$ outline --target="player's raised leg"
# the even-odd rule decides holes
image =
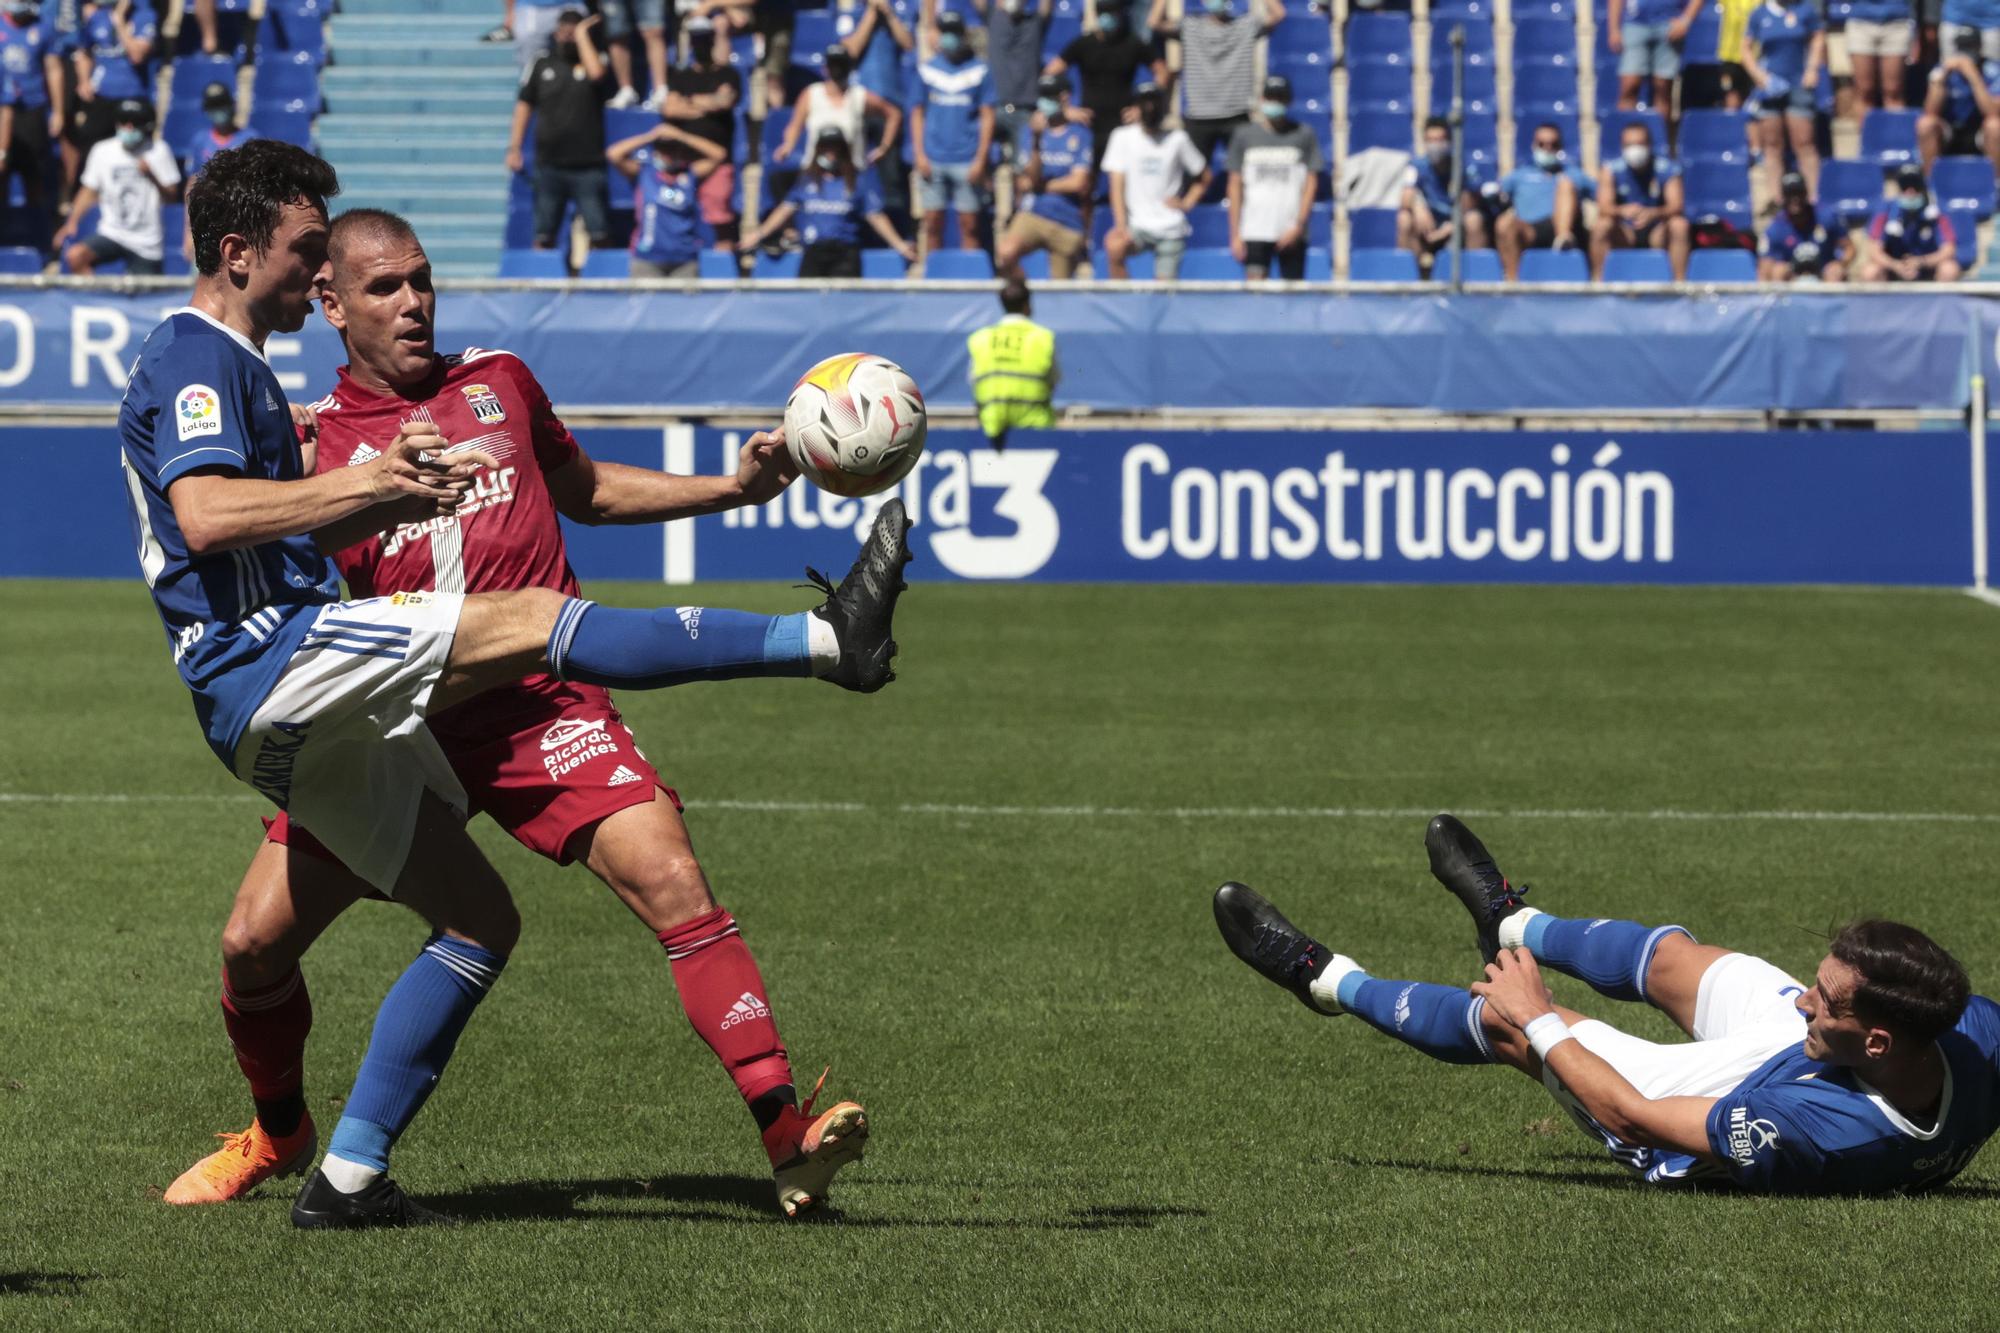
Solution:
[[[1461,901],[1473,918],[1482,960],[1491,964],[1499,949],[1525,947],[1541,963],[1583,981],[1607,997],[1650,1002],[1694,1036],[1701,980],[1710,967],[1732,951],[1698,943],[1682,925],[1653,926],[1609,918],[1569,919],[1557,917],[1523,903],[1524,886],[1516,890],[1501,872],[1483,843],[1456,817],[1440,813],[1427,827],[1426,844],[1433,875]]]

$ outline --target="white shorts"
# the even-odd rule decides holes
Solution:
[[[463,815],[468,805],[466,794],[424,721],[431,693],[446,666],[463,602],[462,593],[400,593],[393,596],[325,606],[268,697],[255,712],[236,750],[234,772],[305,826],[350,869],[384,894],[392,894],[409,852],[422,795],[431,790]]]
[[[1849,19],[1845,27],[1845,43],[1850,56],[1905,58],[1913,43],[1914,21],[1909,19],[1892,20],[1883,22]]]

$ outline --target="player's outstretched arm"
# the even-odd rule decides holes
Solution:
[[[725,476],[684,476],[628,465],[594,460],[580,451],[575,459],[546,474],[547,485],[559,511],[573,521],[589,525],[666,522],[765,502],[775,497],[798,475],[780,430],[754,433],[741,447],[737,473]]]
[[[1704,1161],[1718,1161],[1711,1147],[1706,1124],[1715,1099],[1696,1097],[1647,1098],[1606,1062],[1569,1034],[1531,956],[1524,950],[1503,949],[1486,969],[1487,979],[1471,986],[1472,993],[1486,998],[1490,1011],[1523,1031],[1543,1062],[1600,1125],[1625,1143],[1686,1153]]]

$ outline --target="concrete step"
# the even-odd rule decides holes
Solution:
[[[342,193],[339,197],[344,205],[377,207],[400,213],[430,209],[460,210],[485,217],[504,216],[507,204],[506,186],[421,187],[369,179],[360,171],[348,171],[341,174]]]
[[[413,40],[411,36],[343,38],[333,50],[333,62],[328,70],[371,68],[385,65],[407,66],[479,68],[498,72],[511,81],[515,78],[516,62],[511,44],[482,44],[471,35],[461,40],[435,36]]]
[[[427,20],[436,17],[446,17],[466,21],[483,21],[489,29],[499,21],[500,6],[488,0],[341,0],[339,13],[334,21],[339,24],[366,17],[397,18],[421,17]]]
[[[466,66],[440,64],[341,65],[328,68],[321,80],[322,93],[330,100],[336,96],[377,92],[402,94],[417,93],[503,93],[511,100],[519,89],[510,67]]]
[[[322,155],[342,173],[343,178],[354,172],[389,166],[403,167],[420,166],[429,159],[433,150],[420,146],[374,146],[328,141],[322,136],[319,144]],[[504,177],[505,140],[501,137],[488,144],[461,147],[464,161],[481,164],[487,174]]]
[[[410,90],[326,91],[324,111],[329,114],[402,115],[410,133],[429,137],[440,156],[448,156],[451,150],[449,140],[432,125],[433,118],[447,115],[510,119],[516,92],[511,84],[493,91]]]

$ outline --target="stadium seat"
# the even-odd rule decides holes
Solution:
[[[778,151],[791,120],[792,109],[781,107],[772,109],[766,116],[763,122],[760,157],[766,168],[779,165],[795,167],[800,163],[807,148],[803,136],[789,158],[779,158]]]
[[[1872,109],[1864,116],[1861,128],[1860,156],[1863,160],[1876,162],[1884,166],[1893,166],[1916,160],[1918,156],[1916,125],[1920,112],[1910,109],[1894,110]]]
[[[1056,13],[1049,21],[1044,33],[1042,53],[1044,63],[1058,56],[1082,31],[1082,21],[1080,16],[1072,16]]]
[[[1236,282],[1245,280],[1245,269],[1234,257],[1227,248],[1204,247],[1188,249],[1184,254],[1178,276],[1182,281],[1219,281]]]
[[[1484,25],[1490,27],[1494,18],[1494,6],[1491,0],[1432,0],[1429,15],[1434,34],[1447,35],[1453,24]]]
[[[32,247],[20,246],[0,247],[0,273],[33,275],[40,272],[43,262],[40,252]]]
[[[1187,211],[1191,231],[1186,241],[1190,248],[1227,247],[1229,240],[1229,226],[1227,204],[1201,204]]]
[[[1356,13],[1349,21],[1346,30],[1346,57],[1350,68],[1365,63],[1384,63],[1408,65],[1413,63],[1409,15],[1397,13],[1363,13]]]
[[[1465,38],[1465,52],[1468,66],[1482,65],[1490,67],[1494,64],[1495,44],[1492,23],[1466,20],[1457,25],[1463,27]],[[1452,62],[1452,50],[1450,40],[1452,25],[1442,23],[1434,17],[1432,21],[1432,36],[1429,48],[1429,62],[1435,75],[1440,71],[1449,69]]]
[[[885,248],[868,248],[861,252],[863,280],[876,281],[903,281],[909,276],[909,266],[899,253]]]
[[[565,278],[569,276],[563,255],[557,250],[507,249],[501,252],[499,276],[503,278]]]
[[[761,249],[755,253],[752,270],[753,277],[760,280],[798,279],[803,254],[796,250],[786,250],[774,256]]]
[[[1990,162],[1982,156],[1943,156],[1935,161],[1931,176],[1932,190],[1939,201],[1949,210],[1971,212],[1982,219],[1992,216],[1996,206],[1996,185],[1994,172]]]
[[[1672,281],[1671,263],[1664,251],[1648,248],[1644,249],[1614,249],[1607,253],[1602,280],[1609,283],[1668,283]]]
[[[1546,17],[1522,18],[1516,15],[1514,30],[1513,60],[1517,71],[1528,65],[1545,64],[1566,67],[1573,71],[1577,63],[1577,36],[1573,21]]]
[[[1393,208],[1349,209],[1349,248],[1374,248],[1391,249],[1396,247],[1398,210]]]
[[[732,253],[711,248],[702,251],[699,258],[699,277],[705,280],[735,280],[741,277],[737,256]]]
[[[253,100],[261,102],[302,101],[317,109],[320,96],[318,64],[310,55],[300,52],[290,57],[259,62],[255,67],[253,78]],[[224,81],[234,88],[235,78],[233,69]]]
[[[1819,183],[1819,201],[1821,210],[1838,214],[1842,225],[1850,227],[1859,225],[1879,207],[1885,194],[1884,172],[1876,162],[1837,158],[1823,161]]]
[[[1524,251],[1521,257],[1519,280],[1524,284],[1572,283],[1587,282],[1589,278],[1587,261],[1579,250],[1573,248],[1566,250],[1532,249]]]
[[[1463,83],[1457,90],[1463,101],[1463,110],[1466,115],[1498,115],[1498,97],[1496,75],[1492,66],[1467,64]],[[1431,72],[1431,98],[1440,115],[1449,111],[1454,85],[1449,68],[1433,65]]]
[[[1978,216],[1970,210],[1951,209],[1947,211],[1953,226],[1956,240],[1956,255],[1961,265],[1967,272],[1967,276],[1973,276],[1978,264],[1979,245],[1978,228]]]
[[[933,252],[925,256],[923,274],[925,280],[985,281],[995,277],[991,258],[984,250],[945,249]]]
[[[1547,112],[1562,114],[1575,114],[1578,108],[1576,79],[1573,69],[1561,66],[1537,64],[1522,67],[1516,70],[1514,89],[1515,114],[1517,118],[1530,117]]]
[[[1129,281],[1152,281],[1155,276],[1154,255],[1150,252],[1129,256],[1126,264]],[[1102,278],[1109,279],[1110,273],[1108,257],[1102,247],[1093,247],[1090,253],[1090,260],[1095,273]]]
[[[1308,246],[1303,281],[1326,283],[1333,281],[1332,257],[1330,249],[1317,246]]]
[[[1693,222],[1725,220],[1746,231],[1751,227],[1751,194],[1747,168],[1711,162],[1695,162],[1687,166],[1684,178],[1686,216]]]
[[[257,58],[259,62],[275,57],[280,58],[305,55],[320,67],[326,63],[325,25],[327,14],[316,0],[274,0],[266,9],[257,35]]]
[[[1328,88],[1331,80],[1332,56],[1321,51],[1291,52],[1272,51],[1267,59],[1267,73],[1287,77],[1297,89]]]
[[[1269,50],[1271,54],[1310,51],[1322,53],[1330,59],[1333,54],[1332,30],[1328,17],[1325,13],[1315,13],[1301,6],[1288,9],[1285,19],[1268,35]]]
[[[175,62],[170,105],[199,107],[206,87],[212,83],[223,83],[233,91],[236,87],[236,61],[229,55],[206,56],[195,54],[182,57]]]
[[[1689,262],[1689,281],[1697,283],[1749,283],[1757,281],[1757,268],[1755,256],[1749,250],[1737,248],[1725,249],[1699,249],[1692,252]]]
[[[1487,170],[1490,175],[1497,175],[1499,162],[1497,117],[1467,115],[1463,127],[1464,150],[1468,161],[1476,163]]]
[[[823,67],[825,49],[840,38],[835,17],[830,11],[800,11],[794,21],[791,59],[794,64],[808,65],[817,70]]]
[[[314,113],[294,103],[254,103],[249,124],[265,137],[279,140],[309,149],[313,146],[312,129]]]
[[[590,250],[578,276],[585,279],[608,280],[629,280],[631,276],[631,252],[621,248],[603,248]]]
[[[1407,114],[1379,112],[1360,112],[1348,116],[1348,152],[1352,154],[1375,148],[1387,148],[1407,153],[1413,148],[1414,138],[1411,117]]]
[[[1622,134],[1627,123],[1646,124],[1656,154],[1666,154],[1668,143],[1665,120],[1661,114],[1654,111],[1640,110],[1636,111],[1612,111],[1600,113],[1599,162],[1608,162],[1619,156],[1622,146]]]
[[[1347,91],[1350,114],[1366,111],[1395,113],[1407,118],[1415,111],[1410,66],[1372,63],[1353,67],[1349,72]]]
[[[1538,112],[1534,114],[1517,114],[1516,129],[1515,160],[1517,164],[1532,163],[1532,139],[1541,124],[1554,123],[1560,131],[1565,152],[1571,165],[1580,165],[1582,160],[1578,116],[1574,113]]]
[[[1698,108],[1684,111],[1681,125],[1680,155],[1684,161],[1712,161],[1748,165],[1751,155],[1747,140],[1751,119],[1746,113],[1718,108]]]
[[[1365,248],[1350,250],[1348,278],[1352,282],[1386,282],[1413,283],[1419,280],[1420,275],[1415,256],[1407,251],[1398,249]]]
[[[1466,249],[1461,253],[1464,281],[1468,283],[1498,283],[1504,280],[1504,271],[1496,251],[1489,249]],[[1432,270],[1432,280],[1447,281],[1453,277],[1452,255],[1447,251],[1439,256]]]
[[[1331,240],[1333,205],[1323,200],[1312,205],[1309,214],[1307,233],[1308,246],[1331,247]]]
[[[651,132],[661,124],[659,112],[633,108],[606,108],[603,112],[604,137],[607,144],[612,144],[637,135]]]

